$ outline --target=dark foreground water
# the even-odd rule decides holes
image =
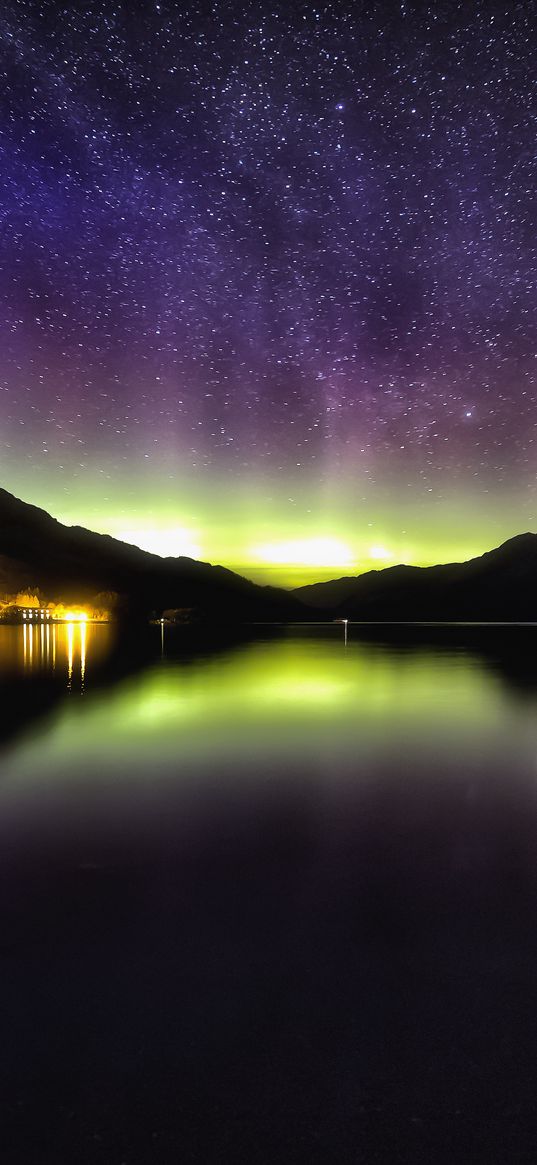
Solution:
[[[536,1162],[537,1156],[537,629],[350,629],[347,647],[340,627],[283,631],[233,645],[188,643],[188,632],[154,629],[118,643],[109,627],[0,628],[0,1140],[1,1165],[330,1165]]]

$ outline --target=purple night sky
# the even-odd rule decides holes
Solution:
[[[0,439],[3,487],[63,518],[107,531],[165,553],[186,552],[285,583],[399,560],[426,562],[469,556],[537,523],[537,373],[535,7],[533,3],[220,4],[35,3],[7,0],[0,17],[2,55],[0,311]]]

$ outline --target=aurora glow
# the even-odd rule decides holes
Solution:
[[[468,558],[537,523],[535,412],[537,353],[535,217],[534,74],[535,8],[520,4],[327,6],[252,3],[205,10],[198,3],[61,6],[47,0],[7,0],[0,27],[3,93],[0,181],[3,227],[0,281],[0,443],[3,487],[66,521],[109,533],[161,554],[186,554],[230,566],[254,578],[292,584],[404,561],[422,564]]]
[[[213,658],[190,659],[188,665],[168,658],[165,631],[162,660],[104,691],[88,689],[83,703],[64,704],[50,732],[25,742],[5,769],[0,801],[3,805],[25,787],[67,785],[71,790],[91,765],[93,790],[99,789],[100,774],[106,773],[105,787],[112,796],[118,781],[132,793],[137,782],[164,780],[174,787],[200,768],[211,781],[228,769],[246,782],[256,781],[265,765],[276,781],[280,772],[288,779],[293,768],[331,782],[335,772],[352,774],[351,781],[370,780],[369,764],[373,755],[398,759],[415,745],[422,758],[456,757],[459,752],[488,760],[501,752],[504,735],[502,683],[470,656],[417,650],[407,654],[360,642],[352,630],[346,648],[341,629],[333,627],[325,637],[294,634],[280,640],[254,643]],[[55,627],[54,673],[76,692],[83,686],[83,668],[92,676],[94,664],[105,657],[113,632],[111,625],[63,626]],[[52,653],[36,633],[31,653],[23,644],[23,627],[0,629],[0,665],[39,672],[52,668]],[[535,724],[522,745],[528,750],[536,735]],[[529,715],[522,705],[520,721]]]

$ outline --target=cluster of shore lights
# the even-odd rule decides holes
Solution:
[[[49,610],[50,609],[28,608],[23,610],[22,614],[24,620],[34,620],[42,622],[50,621],[74,623],[85,623],[89,621],[90,617],[87,612],[80,610],[67,611],[60,613]]]

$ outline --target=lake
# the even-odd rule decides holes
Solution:
[[[109,625],[0,626],[0,683],[3,713],[0,731],[0,1078],[2,1158],[9,1165],[166,1165],[172,1163],[269,1165],[535,1161],[537,1066],[537,627],[359,627],[325,626],[252,629],[239,640],[158,625],[123,637]]]

